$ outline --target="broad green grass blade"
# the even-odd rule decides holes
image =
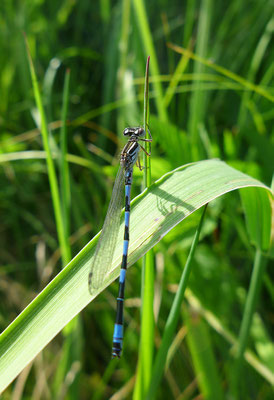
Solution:
[[[119,275],[123,236],[123,223],[121,219],[118,243],[110,270],[101,286],[91,298],[88,288],[88,276],[94,253],[97,237],[90,242],[50,283],[0,336],[0,393],[37,354],[51,341],[54,336],[98,294],[114,280]],[[209,160],[183,166],[165,175],[132,201],[131,236],[131,243],[129,249],[129,266],[133,264],[166,235],[176,225],[205,204],[222,195],[233,190],[253,186],[259,188],[256,190],[271,190],[262,183],[230,167],[222,161],[216,160]]]

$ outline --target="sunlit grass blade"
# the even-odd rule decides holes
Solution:
[[[35,150],[31,150],[27,151],[22,151],[0,154],[0,163],[3,163],[11,161],[34,160],[42,159],[45,160],[47,156],[45,151]],[[66,157],[67,161],[74,164],[82,167],[87,168],[98,173],[102,173],[102,169],[98,167],[99,166],[92,161],[82,157],[72,154],[67,154]],[[55,153],[52,153],[52,159],[58,159],[59,155]]]
[[[118,277],[120,270],[120,259],[122,248],[124,223],[121,218],[119,234],[111,269],[92,298],[88,289],[88,276],[94,255],[95,245],[97,241],[97,237],[92,240],[49,284],[0,336],[0,392],[4,389],[33,358],[51,341],[54,336],[97,295],[114,280]],[[210,160],[191,164],[178,168],[165,175],[132,201],[131,243],[129,249],[128,266],[132,265],[150,249],[154,246],[176,225],[205,204],[222,195],[233,190],[253,186],[259,190],[271,190],[261,182],[230,167],[224,162],[217,160]]]

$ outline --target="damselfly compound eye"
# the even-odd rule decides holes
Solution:
[[[125,128],[123,131],[123,135],[126,136],[130,136],[131,135],[130,130],[129,128]]]
[[[144,128],[140,127],[138,127],[137,129],[136,127],[135,135],[139,137],[145,136],[145,132]]]

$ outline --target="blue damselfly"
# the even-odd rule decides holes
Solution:
[[[141,127],[130,127],[123,130],[123,135],[130,137],[122,151],[120,157],[120,167],[116,177],[111,199],[100,237],[96,248],[92,266],[89,275],[88,285],[91,295],[95,289],[98,288],[103,281],[106,274],[110,269],[115,248],[120,224],[120,218],[122,206],[122,199],[123,187],[125,184],[125,218],[124,237],[122,259],[119,283],[119,291],[117,299],[117,310],[113,337],[112,358],[120,357],[122,349],[123,337],[123,308],[124,302],[125,280],[129,240],[130,201],[133,167],[135,163],[142,170],[139,157],[139,152],[141,148],[149,157],[150,155],[138,141],[152,142],[152,138],[149,131],[149,139],[145,138],[145,129]]]

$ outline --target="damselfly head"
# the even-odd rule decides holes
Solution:
[[[128,127],[123,130],[123,135],[126,136],[132,136],[130,135],[134,134],[135,128],[132,128]]]
[[[143,127],[128,127],[124,129],[123,134],[125,136],[133,136],[133,135],[137,137],[141,137],[145,136],[145,131]]]

